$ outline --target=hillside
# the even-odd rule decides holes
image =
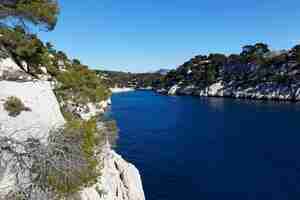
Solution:
[[[163,79],[157,90],[164,93],[183,95],[210,96],[259,99],[288,100],[294,101],[300,99],[300,46],[296,46],[289,50],[275,51],[271,51],[266,44],[258,43],[257,44],[244,46],[240,54],[233,54],[228,56],[221,54],[200,55],[193,58],[180,66],[175,70],[170,71]]]
[[[0,24],[0,200],[56,200],[60,199],[93,200],[145,200],[140,176],[138,170],[114,151],[111,146],[115,145],[118,137],[118,130],[115,120],[102,116],[111,103],[111,92],[109,88],[97,74],[77,59],[70,59],[64,52],[56,50],[52,44],[41,41],[36,34],[29,31],[32,25],[39,25],[48,30],[54,29],[59,11],[57,2],[53,0],[40,0],[36,1],[5,1],[0,3],[2,14],[0,20],[7,19],[4,23]],[[14,24],[8,22],[17,18]]]
[[[53,199],[76,199],[109,200],[118,199],[127,200],[131,199],[138,200],[144,199],[143,191],[139,174],[136,168],[124,160],[111,149],[110,145],[115,143],[118,131],[115,121],[106,119],[102,115],[110,104],[110,90],[93,71],[89,70],[87,66],[82,65],[78,60],[70,60],[63,52],[57,51],[50,45],[46,46],[36,37],[14,29],[1,29],[2,35],[0,39],[1,53],[0,66],[0,123],[1,127],[0,146],[0,199],[24,199],[28,200]],[[7,38],[16,34],[22,38],[22,45],[34,41],[39,43],[38,52],[34,52],[30,57],[19,56],[17,48],[22,48],[18,42],[13,49],[10,42]],[[12,56],[13,53],[18,56]]]

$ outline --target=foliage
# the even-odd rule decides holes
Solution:
[[[54,49],[54,45],[49,42],[46,42],[46,47],[49,53],[53,55],[57,54],[56,53],[56,50]]]
[[[164,88],[168,89],[175,84],[180,84],[181,86],[192,85],[202,89],[218,81],[223,81],[224,84],[231,84],[230,87],[237,87],[245,88],[251,86],[255,87],[259,84],[278,84],[285,87],[287,86],[291,88],[298,84],[300,80],[300,44],[287,51],[270,51],[267,44],[261,43],[255,43],[257,44],[243,46],[241,54],[232,54],[228,56],[218,53],[207,55],[200,55],[193,58],[183,64],[176,69],[169,72],[162,80],[157,88]]]
[[[160,84],[161,81],[164,76],[162,74],[158,73],[132,73],[113,71],[107,71],[95,70],[95,71],[106,85],[110,85],[113,87],[125,87],[140,88],[155,87]]]
[[[58,3],[54,0],[16,0],[12,1],[1,1],[0,6],[0,20],[4,21],[5,19],[23,26],[24,29],[27,23],[44,27],[48,30],[53,30],[57,22],[59,11]]]
[[[9,53],[17,64],[21,67],[24,67],[22,62],[25,61],[29,68],[29,73],[34,74],[41,73],[40,66],[50,67],[51,62],[47,48],[43,45],[42,41],[38,39],[36,35],[32,34],[26,34],[24,30],[20,27],[17,27],[13,29],[5,28],[0,28],[0,34],[2,35],[0,38],[0,42]]]
[[[240,55],[242,63],[246,63],[258,61],[256,60],[259,59],[261,60],[264,54],[270,51],[267,44],[261,43],[257,43],[254,45],[247,45],[242,48],[243,50]]]
[[[209,65],[206,69],[205,71],[206,77],[207,85],[209,85],[215,82],[216,80],[217,71],[217,67],[213,65]]]
[[[94,184],[97,180],[98,176],[100,175],[99,168],[100,163],[96,156],[98,152],[101,148],[102,135],[97,132],[96,122],[95,120],[85,121],[75,120],[68,123],[64,129],[59,130],[57,134],[62,134],[63,140],[59,142],[56,137],[51,136],[51,143],[63,145],[65,149],[65,153],[71,153],[71,155],[66,155],[69,157],[65,157],[66,154],[60,155],[59,152],[57,152],[66,163],[62,165],[58,166],[50,166],[47,176],[49,187],[62,197],[65,197],[77,192],[84,187]],[[68,162],[73,162],[73,166],[69,166]],[[71,148],[67,149],[70,144]],[[75,146],[77,149],[74,153]],[[69,152],[71,149],[73,152]]]
[[[8,112],[10,116],[15,117],[19,115],[22,111],[30,111],[30,109],[24,105],[22,101],[18,98],[13,96],[9,97],[8,98],[4,104],[4,109]]]
[[[277,74],[279,75],[275,75],[272,77],[272,81],[279,84],[287,84],[289,81],[289,77],[288,76],[284,74],[283,75],[281,74]]]
[[[64,100],[73,100],[74,102],[83,103],[91,102],[95,103],[100,101],[105,100],[110,96],[110,92],[108,88],[103,84],[96,74],[96,73],[82,66],[75,66],[67,71],[60,73],[57,77],[58,82],[59,80],[60,86],[55,90],[56,94]]]
[[[29,186],[18,181],[17,189],[16,193],[8,195],[7,199],[34,199],[33,196],[40,192],[46,195],[48,199],[66,198],[82,189],[95,183],[100,175],[101,163],[97,156],[101,152],[102,146],[107,141],[113,143],[116,141],[118,130],[115,122],[109,120],[101,122],[102,128],[97,127],[97,121],[93,119],[87,121],[75,118],[72,113],[66,112],[64,114],[67,122],[65,126],[51,131],[48,140],[45,144],[34,138],[28,138],[23,144],[11,138],[0,137],[0,149],[5,146],[5,151],[10,154],[15,169],[16,177],[23,177],[31,183]],[[48,30],[52,30],[55,26],[59,10],[56,0],[16,0],[14,1],[2,1],[0,4],[0,20],[7,20],[10,24],[19,24],[19,26],[10,27],[8,26],[0,26],[0,41],[1,51],[5,51],[5,55],[12,58],[20,68],[38,78],[38,75],[44,73],[41,67],[46,67],[47,71],[57,83],[55,90],[57,97],[67,103],[70,100],[77,105],[77,103],[87,104],[88,103],[97,103],[108,98],[110,94],[110,90],[94,71],[90,70],[77,59],[70,60],[64,52],[55,50],[54,46],[50,43],[45,44],[34,34],[27,33],[26,28],[31,24],[44,27]],[[9,97],[4,106],[11,116],[16,116],[22,112],[30,110],[17,97]],[[17,148],[22,149],[22,153],[17,152]],[[2,156],[3,151],[1,151],[0,156]]]
[[[82,65],[78,59],[74,59],[71,63],[64,52],[55,50],[52,44],[48,43],[45,46],[42,41],[38,39],[36,35],[30,34],[26,34],[22,27],[17,27],[13,29],[5,28],[0,28],[0,42],[9,53],[14,60],[21,68],[25,68],[24,63],[27,63],[27,72],[36,77],[38,74],[42,74],[41,67],[46,67],[48,73],[58,80],[61,86],[57,88],[56,93],[65,100],[71,99],[75,102],[85,103],[90,102],[99,102],[108,98],[110,94],[110,92],[106,85],[100,80],[96,73],[88,69],[87,66]],[[68,70],[60,72],[59,67],[60,63],[63,63]]]
[[[52,130],[49,135],[47,143],[41,143],[41,141],[34,138],[28,138],[27,140],[20,142],[12,138],[0,137],[0,146],[3,151],[0,152],[0,156],[9,155],[11,166],[14,170],[12,172],[17,180],[15,193],[9,195],[6,199],[15,199],[19,197],[23,199],[40,199],[40,195],[44,195],[46,199],[58,199],[67,198],[85,187],[95,184],[100,175],[101,163],[97,156],[100,152],[105,141],[102,132],[97,131],[96,121],[94,119],[87,121],[75,120],[67,123],[64,127]],[[30,180],[30,185],[26,182]],[[22,176],[21,180],[17,179]],[[18,149],[22,149],[21,153]],[[22,180],[25,180],[25,184]]]
[[[208,58],[208,59],[212,61],[212,63],[213,63],[218,66],[224,65],[227,61],[227,59],[226,55],[222,54],[221,54],[215,53],[217,54],[210,54]]]

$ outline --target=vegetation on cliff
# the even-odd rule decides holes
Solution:
[[[233,54],[228,56],[223,54],[214,54],[197,56],[186,62],[175,70],[170,71],[162,80],[159,88],[169,88],[176,84],[183,86],[187,86],[192,85],[200,89],[205,88],[216,82],[222,81],[225,86],[228,85],[236,89],[240,88],[255,87],[261,84],[270,84],[275,86],[291,88],[300,84],[300,46],[298,45],[289,50],[275,51],[271,51],[266,44],[258,43],[257,44],[244,46],[240,54]]]
[[[1,1],[0,6],[0,20],[5,21],[3,20],[8,20],[13,23],[8,24],[18,24],[23,26],[23,27],[27,26],[31,24],[46,28],[48,30],[53,30],[56,24],[59,12],[59,8],[58,4],[56,0],[4,0],[6,1]]]
[[[114,121],[98,118],[82,119],[68,108],[72,104],[76,109],[89,103],[97,105],[110,97],[111,93],[105,82],[93,71],[76,59],[69,59],[65,53],[55,50],[52,44],[48,43],[44,44],[35,34],[31,34],[29,30],[32,24],[49,30],[53,30],[57,21],[59,10],[57,2],[53,0],[18,0],[14,1],[0,1],[0,21],[4,22],[0,25],[0,45],[1,59],[12,58],[15,62],[25,73],[29,74],[35,79],[48,80],[54,82],[54,91],[60,103],[62,111],[65,115],[66,123],[63,127],[53,129],[50,133],[46,144],[33,138],[28,139],[22,143],[10,138],[0,138],[0,149],[9,153],[14,161],[18,179],[23,174],[29,174],[29,185],[16,185],[16,190],[9,194],[5,199],[27,199],[42,198],[36,193],[42,194],[49,199],[65,198],[96,182],[101,174],[101,161],[98,157],[103,145],[107,141],[114,142],[118,131]],[[5,108],[12,116],[16,116],[26,108],[19,99],[12,97],[5,103]],[[19,153],[17,147],[23,149],[24,153]]]
[[[30,111],[30,108],[26,107],[22,101],[19,98],[12,96],[8,98],[4,104],[4,109],[8,112],[10,116],[15,117],[18,115],[23,111]]]
[[[74,101],[81,103],[91,102],[96,103],[107,99],[110,95],[110,90],[102,83],[100,78],[96,74],[96,73],[92,71],[81,65],[76,65],[75,66],[73,62],[71,69],[64,72],[58,74],[57,79],[61,85],[56,89],[56,93],[66,100],[71,99]]]
[[[54,131],[50,136],[49,142],[55,149],[55,155],[50,159],[58,161],[46,167],[46,177],[39,182],[42,184],[54,191],[57,196],[62,197],[70,196],[83,188],[91,185],[97,182],[97,179],[100,174],[100,165],[99,160],[96,156],[101,152],[101,148],[104,140],[103,135],[98,132],[96,122],[94,119],[87,121],[74,120],[67,123],[65,127]],[[46,166],[39,166],[42,170]]]

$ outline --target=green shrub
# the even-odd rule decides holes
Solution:
[[[91,102],[96,103],[106,99],[110,96],[110,90],[101,82],[96,73],[84,67],[80,66],[76,66],[69,70],[61,73],[57,77],[58,82],[59,80],[60,85],[55,91],[58,96],[65,100],[69,100],[70,99],[74,101],[74,102],[83,103]]]
[[[0,38],[0,42],[8,52],[8,53],[21,68],[22,66],[22,61],[24,61],[28,64],[29,72],[33,75],[41,73],[40,66],[44,66],[48,68],[51,64],[51,59],[50,59],[48,50],[40,39],[38,39],[36,35],[32,34],[27,34],[21,27],[17,27],[14,29],[5,28],[1,27],[0,30],[1,37]]]
[[[23,0],[18,0],[10,1],[1,1],[1,21],[2,19],[1,25],[13,26],[14,25],[20,25],[29,29],[33,27],[33,25],[37,26],[41,28],[46,28],[46,30],[53,30],[56,24],[59,12],[59,6],[56,0],[29,0],[31,1]]]
[[[91,186],[97,183],[98,179],[101,174],[102,164],[99,154],[103,148],[102,146],[105,140],[103,133],[98,131],[95,119],[88,121],[76,120],[69,121],[61,128],[54,129],[49,133],[48,142],[43,144],[39,139],[29,138],[21,143],[14,140],[9,140],[5,137],[0,138],[0,142],[5,143],[9,141],[11,145],[18,145],[22,146],[22,152],[10,152],[13,160],[19,160],[13,164],[11,168],[18,167],[15,177],[19,177],[25,175],[32,184],[28,185],[23,182],[16,183],[16,190],[9,194],[9,198],[4,198],[13,200],[24,197],[25,199],[29,199],[36,194],[45,194],[50,199],[74,199],[74,195],[84,188]],[[11,151],[7,149],[2,151]]]
[[[79,191],[84,187],[90,186],[96,183],[98,178],[100,175],[100,171],[99,166],[102,166],[97,158],[97,153],[99,153],[103,141],[102,136],[97,130],[96,122],[94,119],[88,121],[74,120],[67,123],[64,128],[55,132],[54,135],[60,134],[61,136],[50,142],[55,144],[63,146],[63,148],[53,154],[63,161],[57,166],[50,166],[47,175],[47,184],[59,197],[67,197]]]
[[[19,98],[12,96],[8,98],[4,104],[4,109],[8,112],[10,116],[15,117],[19,115],[22,111],[30,111],[30,109],[24,105],[22,101]]]

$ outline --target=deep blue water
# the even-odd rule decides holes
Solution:
[[[111,114],[118,122],[120,133],[117,149],[126,159],[134,163],[141,172],[145,192],[147,200],[218,200],[222,199],[231,200],[300,200],[300,104],[286,103],[276,103],[216,98],[176,97],[160,96],[150,92],[130,92],[113,95],[113,104]]]

